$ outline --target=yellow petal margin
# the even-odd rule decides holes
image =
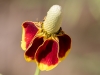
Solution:
[[[37,64],[40,70],[42,71],[46,70],[47,71],[51,70],[57,66],[58,64],[58,63],[55,65],[51,65],[49,66],[45,64],[41,63],[40,63],[38,64]]]

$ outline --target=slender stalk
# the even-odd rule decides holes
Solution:
[[[36,70],[34,75],[40,75],[40,71],[37,65]]]

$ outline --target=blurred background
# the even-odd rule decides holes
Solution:
[[[62,62],[54,69],[50,71],[46,72],[46,71],[41,72],[41,74],[39,75],[100,75],[100,0],[0,0],[0,73],[3,75],[34,75],[36,64],[32,62],[29,63],[24,60],[24,51],[20,48],[22,30],[21,25],[24,21],[42,21],[47,12],[51,6],[57,4],[62,6],[63,19],[62,26],[63,30],[72,38],[72,48],[70,53],[66,59]]]

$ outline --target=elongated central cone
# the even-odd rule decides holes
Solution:
[[[46,18],[43,25],[43,29],[49,34],[51,34],[55,33],[60,29],[61,21],[61,7],[58,5],[53,5],[49,10],[47,14]]]

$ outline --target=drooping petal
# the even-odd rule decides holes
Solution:
[[[21,46],[23,50],[26,50],[28,47],[31,41],[36,34],[38,30],[37,26],[36,28],[36,23],[30,22],[24,22],[22,26],[22,31],[23,29],[22,33],[22,37]]]
[[[47,40],[43,43],[44,44],[40,46],[36,53],[36,58],[37,64],[40,70],[46,70],[47,71],[52,69],[57,65],[59,61],[58,60],[58,49],[59,51],[58,43],[54,40]]]
[[[29,47],[29,48],[25,53],[24,55],[27,62],[28,60],[28,62],[35,59],[34,58],[37,48],[43,43],[43,37],[36,37],[33,41],[31,47]]]
[[[71,39],[68,35],[64,34],[63,34],[59,36],[58,35],[59,43],[59,57],[61,61],[63,58],[69,54],[71,45]]]

